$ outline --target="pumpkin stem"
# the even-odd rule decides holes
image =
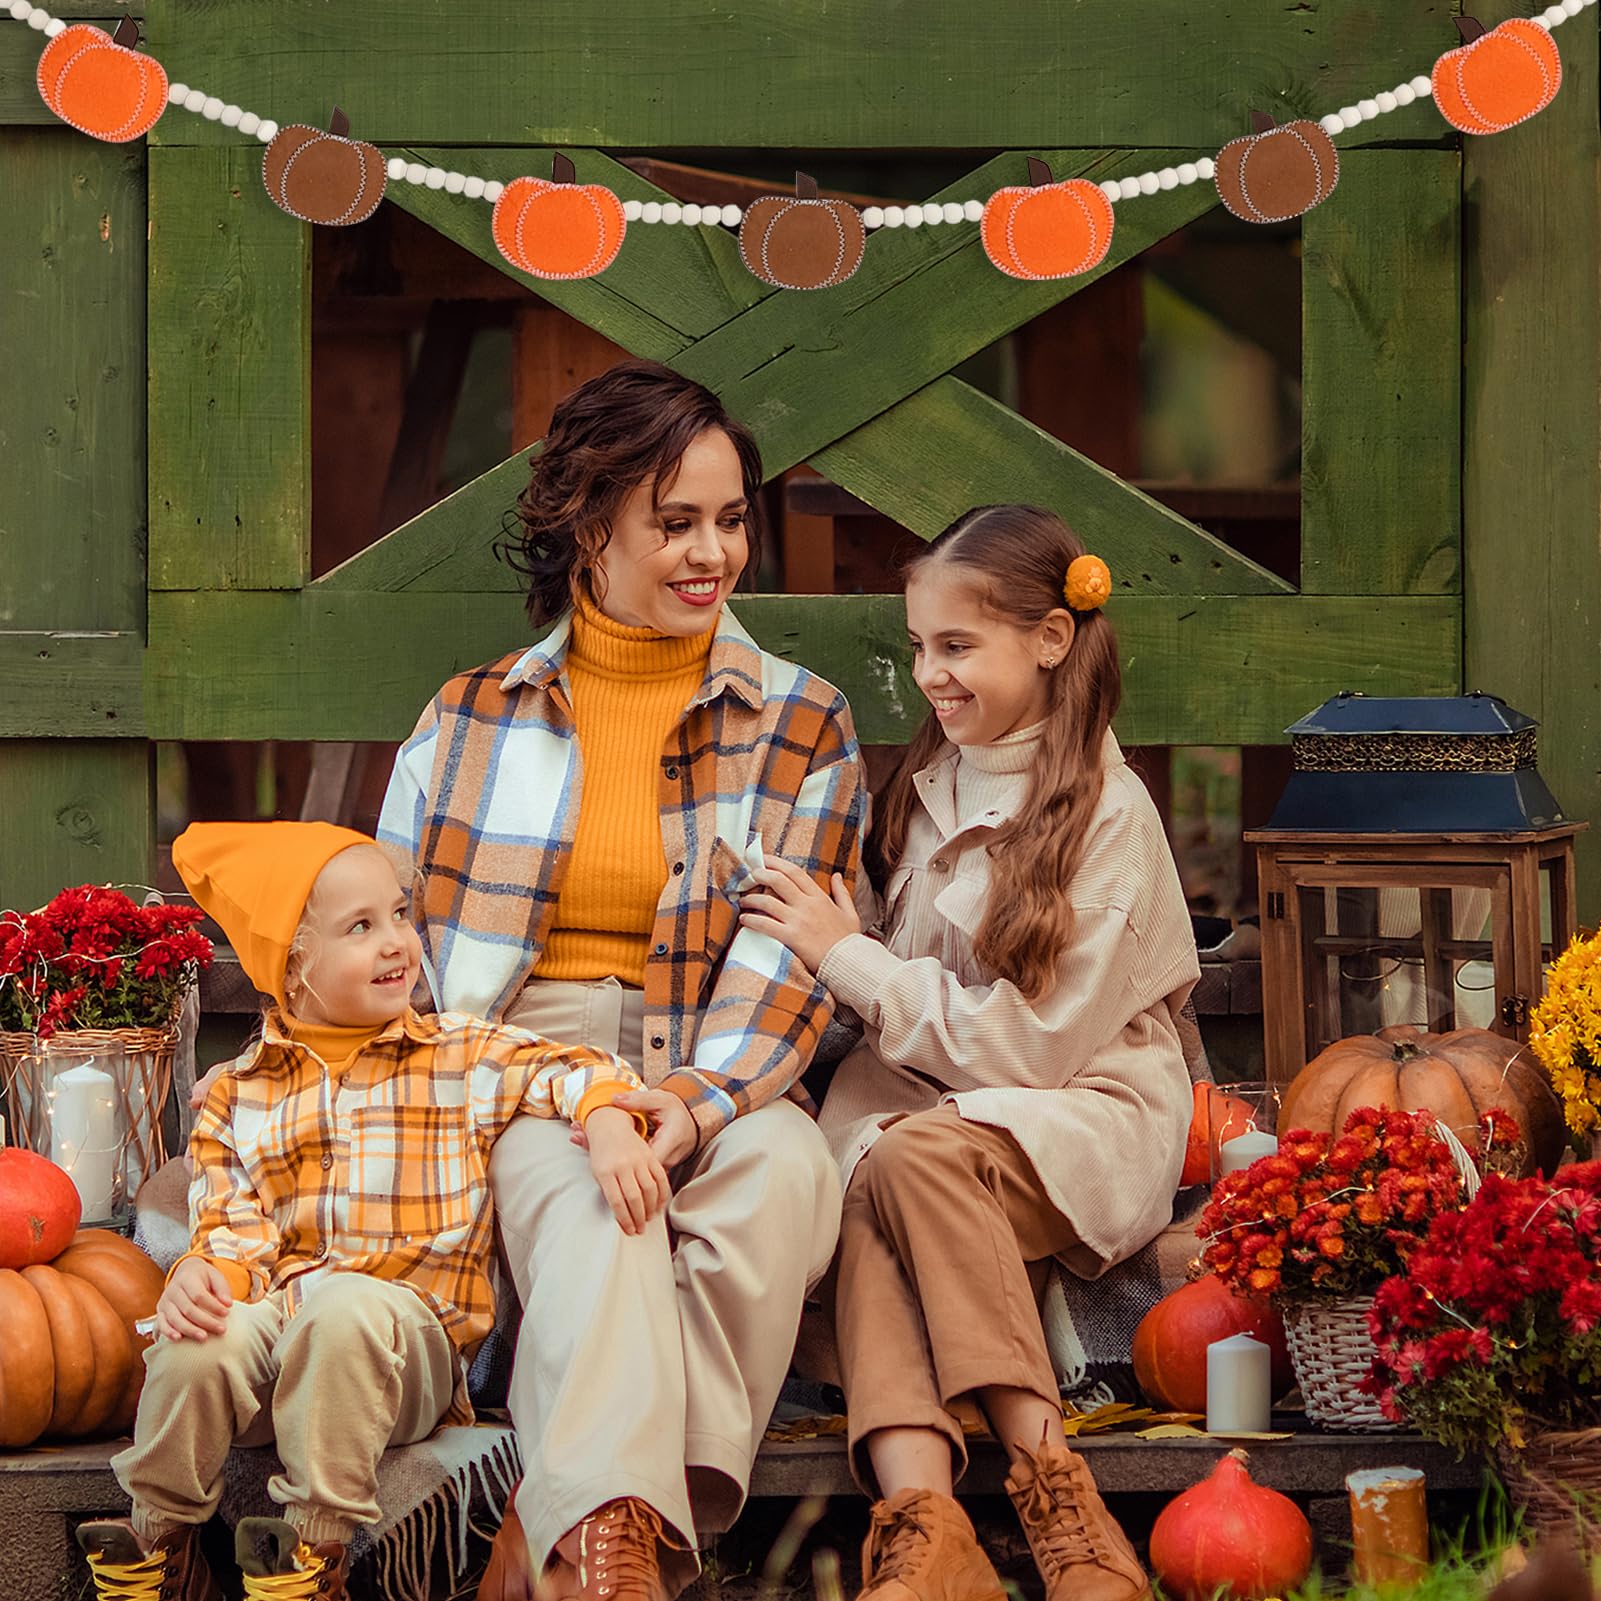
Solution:
[[[817,182],[811,175],[797,171],[795,175],[795,191],[797,198],[805,200],[814,200],[818,198],[819,194]]]
[[[1259,135],[1272,131],[1277,125],[1274,118],[1268,114],[1254,109],[1250,114],[1250,122],[1253,134]]]
[[[1026,157],[1029,186],[1039,187],[1051,184],[1055,182],[1050,166],[1044,161],[1035,157]]]
[[[1413,1041],[1403,1040],[1395,1043],[1392,1049],[1393,1060],[1399,1065],[1405,1064],[1420,1054],[1419,1048]]]
[[[138,22],[130,15],[125,14],[117,25],[112,35],[113,42],[124,48],[135,49],[140,42],[141,36]]]
[[[552,158],[552,182],[560,184],[570,184],[576,182],[576,170],[574,164],[568,156],[557,151]]]
[[[1462,15],[1453,19],[1464,44],[1472,44],[1485,35],[1487,31],[1483,24],[1477,19],[1467,15]]]
[[[348,117],[336,104],[333,108],[329,124],[329,131],[333,136],[342,138],[348,136],[350,129],[350,123]]]
[[[1249,1461],[1249,1454],[1244,1448],[1234,1447],[1227,1454],[1228,1458],[1238,1462],[1242,1467],[1247,1465]]]

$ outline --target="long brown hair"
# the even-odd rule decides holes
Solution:
[[[760,452],[752,433],[730,415],[714,392],[660,363],[632,359],[618,364],[574,389],[556,405],[540,451],[530,459],[530,477],[497,551],[528,583],[527,610],[536,624],[556,619],[572,606],[578,582],[592,570],[611,537],[613,518],[638,486],[653,479],[653,500],[658,505],[690,443],[708,429],[722,429],[736,449],[747,503],[748,572],[760,562],[760,492],[763,476]]]
[[[1011,980],[1028,999],[1038,998],[1053,982],[1071,932],[1071,909],[1066,890],[1079,864],[1103,787],[1102,745],[1121,698],[1121,673],[1115,632],[1101,611],[1073,612],[1075,634],[1065,660],[1049,674],[1047,712],[1025,800],[1014,816],[995,830],[987,848],[991,861],[991,895],[974,944],[977,958],[989,971]],[[983,608],[1002,621],[1024,630],[1039,626],[1052,610],[1065,607],[1064,586],[1068,565],[1085,547],[1061,518],[1044,508],[1011,504],[973,508],[907,562],[905,580],[936,566],[954,571],[971,584]],[[915,805],[913,778],[939,752],[945,737],[932,712],[906,749],[876,808],[864,859],[880,891],[901,858]]]

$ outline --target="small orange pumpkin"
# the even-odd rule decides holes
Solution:
[[[1135,1330],[1131,1354],[1135,1378],[1142,1393],[1158,1408],[1199,1413],[1206,1410],[1206,1348],[1212,1343],[1244,1333],[1270,1346],[1273,1394],[1278,1396],[1289,1389],[1295,1380],[1281,1318],[1270,1302],[1235,1295],[1210,1272],[1170,1293],[1148,1310]]]
[[[1316,122],[1302,119],[1279,125],[1263,113],[1251,113],[1254,132],[1226,144],[1216,158],[1214,179],[1225,208],[1240,219],[1257,223],[1280,222],[1305,213],[1330,196],[1338,180],[1338,154],[1329,136]]]
[[[865,250],[865,231],[858,211],[846,201],[820,198],[815,178],[797,171],[794,196],[762,196],[746,209],[738,237],[742,260],[754,276],[776,287],[799,289],[830,288],[847,280],[859,267]]]
[[[1482,135],[1503,131],[1539,113],[1554,99],[1562,80],[1561,60],[1550,30],[1527,18],[1513,18],[1488,31],[1474,18],[1463,16],[1455,19],[1464,44],[1441,55],[1430,74],[1434,98],[1441,115],[1454,127],[1469,134]]]
[[[349,138],[349,118],[335,105],[327,132],[301,123],[282,128],[269,143],[263,159],[263,182],[272,201],[294,218],[320,225],[351,225],[368,219],[382,200],[387,180],[387,162],[376,146]]]
[[[1100,186],[1084,178],[1055,182],[1048,164],[1031,156],[1027,161],[1029,184],[998,189],[985,205],[980,221],[981,239],[990,261],[1003,272],[1018,279],[1037,281],[1072,276],[1094,269],[1106,256],[1112,240],[1114,225],[1112,203]]]
[[[54,114],[79,131],[107,142],[128,142],[148,133],[166,110],[169,78],[158,60],[138,52],[139,30],[136,21],[125,16],[111,35],[86,23],[66,27],[46,45],[37,64],[36,81],[42,100]]]
[[[1215,1084],[1201,1082],[1192,1085],[1192,1114],[1180,1183],[1181,1187],[1211,1182],[1212,1152],[1225,1141],[1249,1130],[1252,1115],[1250,1107]]]
[[[616,259],[627,228],[622,203],[612,191],[600,185],[576,183],[576,169],[568,156],[558,153],[553,157],[551,181],[525,176],[507,182],[492,212],[492,235],[499,250],[512,266],[535,277],[557,280],[589,278],[605,270]]]

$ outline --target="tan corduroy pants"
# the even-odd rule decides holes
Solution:
[[[378,1521],[376,1467],[386,1446],[419,1440],[431,1433],[449,1407],[459,1378],[456,1352],[438,1319],[416,1294],[403,1286],[356,1273],[332,1273],[311,1289],[293,1317],[286,1316],[284,1291],[230,1307],[225,1333],[202,1340],[158,1340],[144,1355],[147,1369],[131,1446],[111,1460],[119,1481],[132,1498],[134,1527],[152,1539],[178,1525],[206,1523],[221,1499],[225,1459],[234,1444],[263,1445],[275,1440],[283,1471],[269,1480],[268,1493],[307,1543],[347,1542],[356,1526]]]
[[[953,1106],[945,1105],[893,1122],[857,1166],[844,1202],[834,1304],[839,1363],[846,1396],[852,1471],[866,1492],[875,1493],[863,1440],[876,1429],[917,1425],[942,1431],[950,1442],[958,1477],[967,1465],[961,1426],[949,1408],[955,1398],[989,1385],[1026,1389],[1054,1402],[1059,1393],[1037,1306],[1051,1258],[1077,1240],[1071,1224],[1047,1199],[1031,1164],[1008,1132],[964,1120]]]
[[[588,1513],[616,1497],[636,1496],[653,1506],[686,1550],[663,1567],[673,1593],[694,1578],[694,1534],[729,1528],[743,1503],[751,1466],[790,1361],[804,1297],[829,1265],[839,1228],[839,1173],[814,1122],[792,1103],[780,1100],[737,1118],[672,1173],[673,1199],[640,1236],[620,1231],[565,1123],[516,1118],[496,1144],[489,1172],[501,1234],[524,1308],[509,1401],[525,1468],[516,1506],[538,1573],[558,1539]],[[552,1038],[608,1048],[637,1063],[642,1057],[643,997],[613,981],[594,984],[534,981],[505,1018]]]

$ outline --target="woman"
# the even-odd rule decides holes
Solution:
[[[437,1004],[618,1052],[651,1087],[618,1102],[648,1120],[651,1149],[672,1180],[664,1210],[647,1183],[633,1197],[634,1232],[619,1227],[567,1133],[522,1118],[499,1141],[490,1168],[499,1224],[525,1310],[509,1400],[526,1468],[481,1595],[556,1595],[652,1599],[676,1593],[697,1572],[693,1535],[731,1525],[791,1354],[804,1294],[828,1266],[840,1218],[838,1172],[813,1121],[789,1098],[832,1011],[818,979],[774,939],[739,928],[737,899],[766,853],[780,854],[826,886],[836,871],[854,878],[862,799],[857,747],[844,698],[809,672],[760,651],[724,606],[757,547],[758,447],[708,390],[656,363],[628,362],[581,386],[559,404],[518,506],[531,619],[557,625],[534,647],[451,680],[397,756],[379,837],[418,877],[415,912]]]

